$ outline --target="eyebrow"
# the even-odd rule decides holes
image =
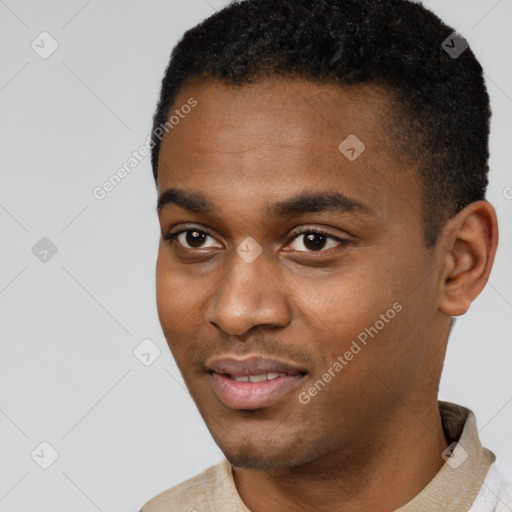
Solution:
[[[317,192],[304,192],[289,198],[272,204],[267,207],[267,212],[270,217],[278,218],[294,215],[302,215],[310,213],[320,213],[327,212],[336,213],[359,212],[369,214],[374,214],[373,210],[367,205],[338,192],[325,191]],[[201,214],[213,213],[215,209],[214,205],[210,202],[200,193],[186,191],[179,188],[169,188],[158,197],[157,208],[158,213],[168,205],[173,204],[192,213]]]

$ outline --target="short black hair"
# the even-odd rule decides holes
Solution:
[[[419,3],[406,0],[245,0],[232,3],[186,32],[173,51],[162,82],[160,97],[153,120],[152,168],[156,184],[158,180],[158,161],[161,139],[154,131],[166,123],[178,94],[190,78],[216,79],[230,85],[241,86],[269,76],[299,77],[342,86],[373,84],[384,88],[393,98],[393,114],[390,124],[391,141],[419,171],[422,185],[426,246],[433,246],[445,221],[471,202],[484,199],[488,181],[490,104],[481,66],[469,47],[456,57],[448,51],[456,44],[450,37],[455,31]],[[466,41],[455,35],[458,47]]]

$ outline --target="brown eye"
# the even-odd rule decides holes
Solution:
[[[194,229],[187,229],[166,235],[163,238],[170,243],[176,242],[183,247],[190,250],[217,247],[223,247],[210,234],[202,230]]]
[[[348,241],[334,237],[325,233],[314,231],[305,231],[297,235],[290,245],[296,252],[319,252],[324,250],[346,245]]]
[[[304,236],[303,241],[303,245],[308,249],[314,251],[320,250],[324,248],[328,239],[325,235],[318,233],[310,233],[305,235]]]
[[[206,233],[194,230],[191,230],[184,233],[186,242],[190,246],[194,248],[200,247],[205,241],[208,236]]]

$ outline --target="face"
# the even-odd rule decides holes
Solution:
[[[162,234],[157,265],[157,307],[163,331],[193,399],[218,445],[235,466],[271,469],[288,468],[336,456],[364,451],[365,441],[402,409],[437,395],[432,383],[432,337],[437,323],[435,253],[424,246],[420,182],[413,169],[401,167],[404,159],[394,154],[386,123],[389,100],[384,91],[372,86],[336,87],[298,79],[273,78],[235,88],[215,82],[189,82],[182,90],[172,110],[197,102],[163,139],[159,161],[159,220]]]

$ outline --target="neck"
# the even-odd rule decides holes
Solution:
[[[441,454],[448,444],[445,439],[436,399],[426,408],[423,403],[421,411],[405,405],[391,419],[382,423],[366,435],[359,446],[353,446],[307,464],[283,470],[272,470],[266,471],[234,468],[233,473],[238,492],[246,505],[252,512],[264,512],[271,510],[278,512],[330,511],[335,510],[342,512],[355,510],[359,512],[382,511],[394,511],[411,500],[433,479],[444,463]]]

